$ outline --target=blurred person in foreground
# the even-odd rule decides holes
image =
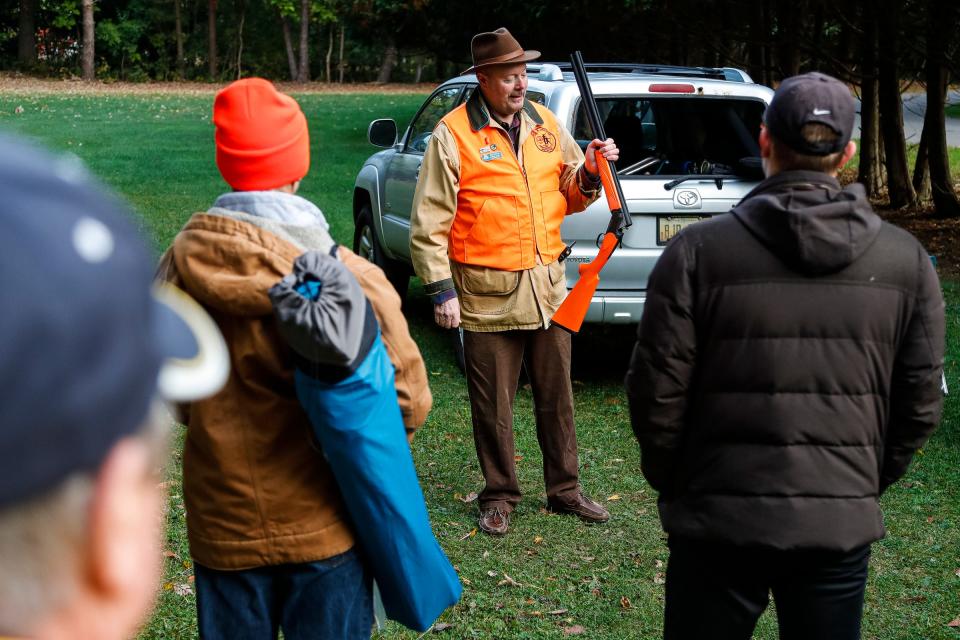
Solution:
[[[641,446],[643,474],[659,494],[659,512],[670,550],[666,579],[664,638],[749,638],[772,590],[782,639],[859,639],[871,543],[885,535],[878,497],[900,477],[938,423],[942,406],[940,382],[944,355],[944,301],[927,251],[907,232],[882,221],[873,211],[860,184],[841,187],[836,173],[853,155],[854,101],[845,85],[824,74],[809,73],[784,80],[767,110],[758,140],[767,177],[730,212],[685,229],[668,245],[651,275],[644,312],[626,383],[633,427]]]
[[[381,269],[334,242],[321,209],[296,193],[311,164],[307,121],[297,102],[260,77],[235,81],[216,95],[213,108],[217,167],[232,190],[218,197],[209,210],[191,216],[160,263],[160,276],[181,286],[212,314],[225,337],[235,367],[221,394],[184,406],[184,423],[188,426],[183,459],[184,493],[190,549],[195,565],[199,637],[235,640],[276,638],[280,629],[287,640],[369,638],[373,620],[371,573],[357,550],[346,507],[323,451],[313,441],[311,424],[297,397],[294,380],[295,355],[278,331],[268,290],[292,271],[295,258],[313,250],[337,258],[359,283],[375,314],[384,344],[394,368],[397,398],[408,437],[424,422],[432,402],[424,364],[401,310],[401,301]]]
[[[171,420],[161,401],[188,401],[217,390],[226,379],[229,363],[225,346],[210,317],[174,287],[152,289],[153,258],[134,227],[125,206],[89,179],[77,160],[57,157],[4,135],[0,139],[0,357],[0,636],[44,639],[71,638],[114,640],[133,636],[151,607],[160,577],[164,493],[160,486]]]

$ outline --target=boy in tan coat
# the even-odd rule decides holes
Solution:
[[[226,338],[235,369],[220,395],[186,407],[187,436],[184,449],[184,489],[191,554],[195,559],[199,632],[202,638],[275,638],[279,627],[287,638],[368,638],[372,625],[371,578],[357,555],[340,493],[324,456],[312,443],[308,418],[298,403],[294,388],[292,354],[277,332],[267,290],[292,270],[293,260],[308,249],[334,253],[356,277],[375,312],[395,371],[398,400],[409,433],[423,423],[432,402],[423,361],[400,311],[400,300],[380,269],[333,242],[320,209],[294,193],[309,169],[309,146],[306,120],[295,100],[277,92],[268,81],[254,78],[235,82],[217,95],[214,107],[218,169],[234,190],[219,197],[209,211],[195,214],[177,236],[161,265],[162,275],[178,283],[212,313]]]

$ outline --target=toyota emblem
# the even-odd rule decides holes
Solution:
[[[677,193],[676,199],[679,204],[685,207],[691,207],[697,204],[699,196],[695,191],[689,190],[684,190]]]

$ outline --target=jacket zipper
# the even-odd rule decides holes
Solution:
[[[531,228],[533,232],[535,262],[539,253],[539,249],[537,239],[535,217],[535,213],[532,201],[532,195],[530,189],[528,177],[526,173],[525,168],[519,160],[518,151],[514,149],[513,145],[508,132],[503,132],[506,136],[512,153],[523,176],[528,199],[528,208],[530,212],[531,224]],[[518,136],[518,148],[522,145]],[[514,117],[521,117],[520,113],[516,113]]]

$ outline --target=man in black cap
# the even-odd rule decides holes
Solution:
[[[659,511],[671,551],[666,577],[665,638],[749,638],[772,590],[782,638],[858,639],[871,543],[884,535],[878,496],[905,473],[912,456],[938,424],[942,403],[940,386],[944,349],[944,304],[935,272],[924,248],[907,232],[881,221],[872,210],[859,183],[842,188],[835,175],[856,150],[851,138],[855,105],[846,85],[820,73],[810,73],[784,80],[769,107],[758,139],[767,177],[728,214],[687,228],[668,245],[650,278],[646,304],[626,382],[633,428],[641,445],[643,474],[659,494]]]
[[[215,392],[225,381],[230,368],[225,345],[212,320],[186,296],[169,287],[152,290],[153,259],[133,226],[125,206],[88,179],[78,161],[54,157],[12,138],[0,138],[0,350],[0,637],[119,639],[130,637],[145,617],[158,585],[164,496],[159,484],[170,420],[160,401],[187,401]]]

